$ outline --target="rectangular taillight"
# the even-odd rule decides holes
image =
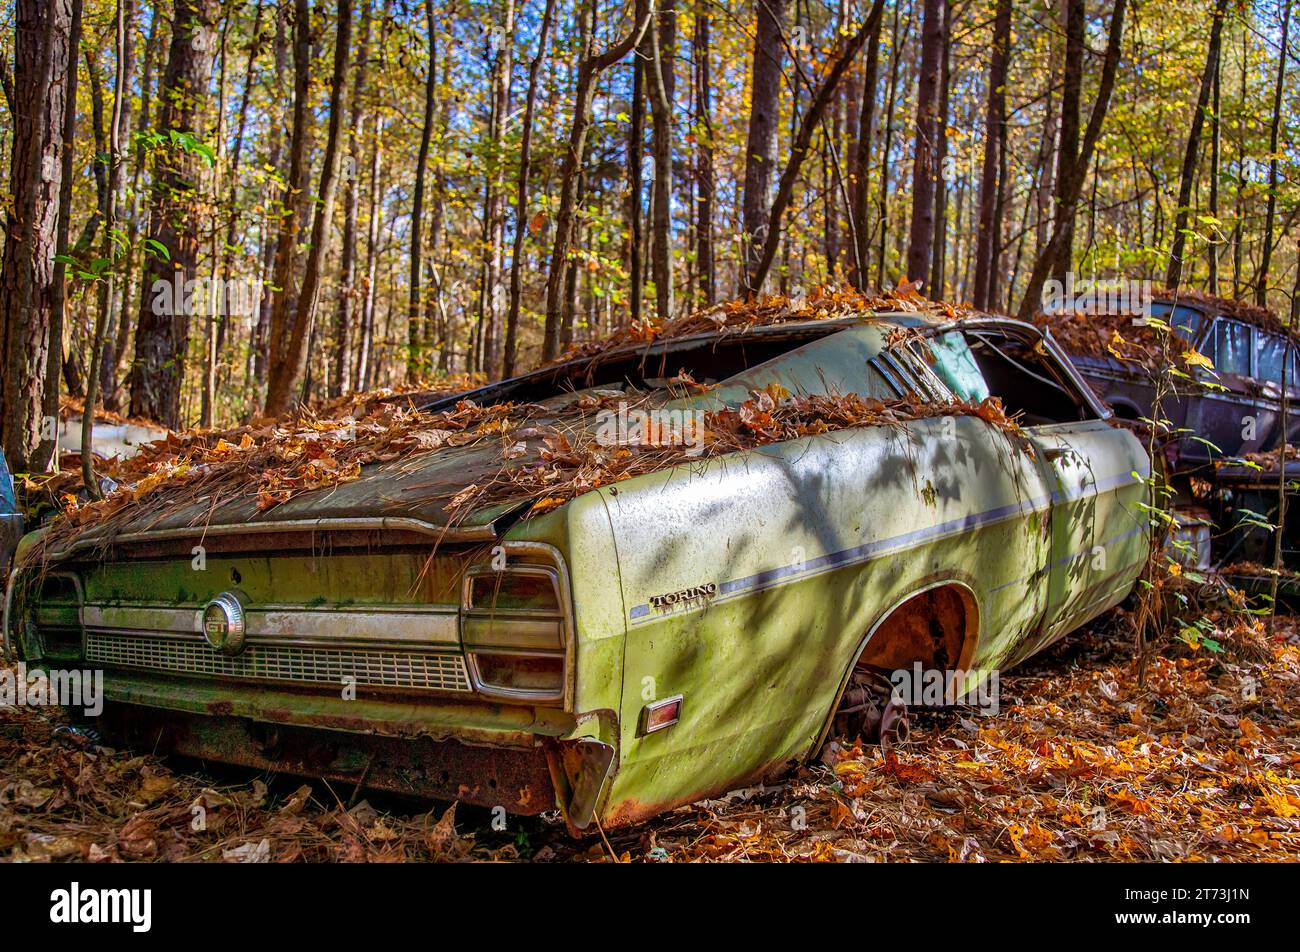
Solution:
[[[467,572],[463,588],[461,626],[461,637],[476,690],[487,696],[533,702],[551,703],[564,700],[567,671],[567,628],[563,589],[559,572],[553,566],[521,563],[495,569],[490,565],[475,566]]]

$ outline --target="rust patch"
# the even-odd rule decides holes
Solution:
[[[951,586],[941,586],[918,594],[893,611],[871,638],[858,662],[862,666],[891,670],[906,668],[919,661],[928,667],[947,670],[960,665],[968,624],[966,605],[959,592]]]
[[[318,778],[433,799],[457,800],[483,807],[503,806],[511,813],[534,815],[557,806],[544,749],[476,746],[425,737],[403,738],[349,733],[251,721],[244,718],[182,713],[109,703],[98,722],[105,735],[126,746],[194,757],[262,770]]]

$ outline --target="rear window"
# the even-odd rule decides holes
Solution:
[[[1280,385],[1282,381],[1283,369],[1286,347],[1284,339],[1278,335],[1257,331],[1259,341],[1257,349],[1257,357],[1258,365],[1257,376],[1261,379],[1271,381]]]
[[[1204,321],[1204,316],[1199,310],[1181,305],[1174,305],[1164,302],[1154,302],[1151,306],[1151,315],[1163,320],[1190,340],[1194,339],[1202,326]]]
[[[1251,350],[1252,328],[1238,321],[1221,318],[1216,321],[1214,329],[1214,351],[1213,360],[1217,372],[1241,376],[1251,376]]]

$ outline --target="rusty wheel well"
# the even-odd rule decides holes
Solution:
[[[888,671],[908,667],[919,661],[924,667],[947,670],[967,667],[974,647],[978,616],[978,608],[973,594],[965,585],[946,583],[919,592],[897,606],[874,628],[855,664]]]

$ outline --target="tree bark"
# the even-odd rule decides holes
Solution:
[[[130,415],[159,421],[170,429],[182,427],[180,403],[190,334],[190,317],[182,299],[185,283],[194,279],[199,245],[198,222],[198,192],[199,162],[194,154],[175,144],[164,144],[157,152],[147,243],[154,250],[146,255],[134,360],[130,380]],[[218,0],[175,0],[172,33],[168,62],[160,90],[157,127],[160,134],[183,133],[202,140],[206,100],[212,68]],[[163,299],[170,295],[171,306]]]
[[[1261,262],[1255,285],[1255,303],[1261,307],[1266,307],[1269,275],[1271,264],[1273,237],[1279,185],[1279,165],[1278,160],[1279,138],[1288,46],[1291,9],[1291,0],[1286,0],[1283,12],[1281,41],[1274,93],[1274,99],[1270,129],[1269,164],[1269,185]]]
[[[4,452],[13,471],[29,470],[41,436],[46,359],[55,300],[54,269],[63,141],[62,136],[69,60],[76,61],[69,42],[71,7],[65,0],[15,0],[15,68],[13,128],[9,189],[15,198],[6,211],[3,263],[0,268],[0,366],[4,369],[0,389],[0,429]]]
[[[1008,68],[1012,0],[998,0],[993,30],[993,42],[989,70],[984,147],[979,195],[979,214],[977,228],[973,301],[976,309],[987,310],[992,306],[990,295],[992,273],[996,266],[995,250],[1001,225],[996,216],[1000,156],[1005,147],[1005,97]]]
[[[543,347],[543,361],[553,360],[558,354],[565,309],[564,278],[573,235],[578,185],[589,127],[596,82],[601,74],[637,46],[650,22],[652,12],[649,0],[635,0],[632,28],[626,36],[598,55],[590,52],[594,26],[594,0],[583,0],[580,12],[580,59],[574,99],[573,117],[562,167],[555,234],[547,280],[546,313]]]
[[[784,50],[783,33],[788,0],[761,0],[757,5],[757,25],[751,65],[751,104],[748,130],[743,191],[742,226],[745,237],[745,259],[742,264],[740,295],[757,293],[762,284],[757,279],[764,248],[770,236],[771,188],[776,164],[779,115],[779,94]]]
[[[307,343],[313,331],[320,287],[323,262],[330,245],[330,228],[338,177],[338,140],[347,98],[346,75],[350,52],[352,0],[339,0],[337,7],[337,32],[328,106],[329,121],[319,189],[319,202],[315,211],[297,310],[291,325],[287,328],[278,362],[274,352],[270,372],[266,410],[268,416],[277,416],[288,412],[294,400],[296,389],[306,367],[308,352]],[[301,12],[306,15],[307,0],[298,0]]]
[[[1055,262],[1059,261],[1067,234],[1065,223],[1072,221],[1087,170],[1109,106],[1120,56],[1126,0],[1116,0],[1109,28],[1107,43],[1097,94],[1079,154],[1069,165],[1069,177],[1065,182],[1058,182],[1058,192],[1061,196],[1057,211],[1057,225],[1051,238],[1036,260],[1017,314],[1023,320],[1030,320],[1040,308],[1043,288]]]
[[[925,282],[929,274],[934,231],[935,179],[938,146],[937,141],[937,111],[946,8],[945,0],[924,0],[920,72],[917,85],[916,127],[912,183],[912,204],[906,276],[910,281]]]
[[[514,377],[516,367],[518,327],[522,306],[522,281],[525,235],[530,223],[528,212],[529,179],[531,170],[533,123],[541,66],[545,58],[550,31],[554,15],[555,0],[546,0],[539,31],[537,50],[529,66],[529,76],[522,123],[519,164],[515,201],[515,219],[510,276],[510,294],[502,370],[503,378]]]
[[[1216,0],[1204,69],[1201,78],[1196,106],[1189,131],[1182,164],[1177,212],[1166,277],[1166,287],[1176,290],[1182,281],[1184,249],[1192,202],[1192,192],[1197,172],[1205,115],[1214,81],[1220,50],[1223,21],[1226,14],[1228,0]]]

